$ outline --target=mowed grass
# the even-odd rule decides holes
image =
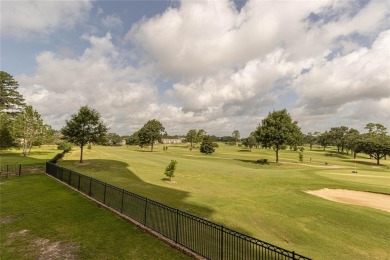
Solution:
[[[125,259],[190,259],[154,237],[109,211],[98,206],[94,203],[64,185],[45,175],[16,177],[0,182],[0,222],[1,226],[0,237],[0,259]]]
[[[98,179],[210,220],[253,236],[262,240],[316,259],[390,259],[390,213],[366,207],[343,204],[330,201],[305,193],[305,191],[326,188],[338,188],[354,190],[378,192],[390,194],[390,161],[382,160],[380,166],[376,166],[374,160],[361,156],[354,160],[351,156],[337,154],[334,150],[324,151],[315,147],[313,151],[305,150],[303,163],[298,162],[298,152],[287,150],[280,153],[281,164],[260,165],[255,163],[257,159],[266,158],[273,162],[276,154],[271,150],[255,149],[251,152],[242,148],[221,144],[213,155],[203,155],[197,150],[190,151],[186,145],[169,146],[167,151],[162,151],[162,145],[156,147],[155,152],[135,147],[105,147],[93,146],[92,150],[84,149],[86,164],[78,165],[79,151],[77,147],[58,164]],[[163,171],[172,159],[177,160],[178,164],[174,179],[176,184],[166,183]],[[351,172],[355,169],[355,161],[357,161],[357,174]]]

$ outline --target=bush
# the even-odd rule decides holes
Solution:
[[[219,148],[219,144],[215,142],[213,142],[212,145],[212,147],[217,148]]]
[[[268,164],[268,159],[260,159],[256,161],[258,164]]]

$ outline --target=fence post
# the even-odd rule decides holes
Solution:
[[[121,208],[120,212],[123,213],[124,198],[124,189],[122,189],[122,193],[121,204]]]
[[[90,182],[88,195],[91,196],[92,180],[92,177],[90,177]]]
[[[78,191],[80,191],[80,180],[81,176],[79,173],[78,177],[79,175],[78,182]]]
[[[224,243],[223,239],[223,235],[224,229],[223,231],[224,228],[221,224],[221,260],[223,260],[223,256],[224,258],[223,253],[224,248],[223,245],[223,241]]]
[[[292,252],[293,258],[295,260],[295,252],[294,251]]]
[[[19,176],[21,176],[21,164],[19,164]]]
[[[104,194],[103,203],[106,204],[106,189],[107,183],[104,183]]]
[[[179,216],[178,209],[176,209],[176,231],[175,242],[178,243],[178,231],[179,227],[178,222]]]
[[[69,171],[69,176],[68,185],[70,186],[71,179],[72,175],[72,171]]]
[[[145,203],[144,218],[144,225],[146,226],[147,212],[148,198],[145,198]]]

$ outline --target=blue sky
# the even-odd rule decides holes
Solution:
[[[20,90],[29,105],[33,105],[42,115],[45,121],[57,129],[61,128],[66,120],[82,106],[86,104],[98,110],[113,133],[131,134],[152,118],[160,120],[170,134],[185,134],[190,129],[205,129],[209,134],[230,135],[237,128],[245,138],[271,110],[287,108],[304,132],[325,131],[331,127],[343,125],[362,130],[367,122],[381,123],[390,129],[390,4],[386,1],[267,1],[253,0],[232,2],[227,0],[209,1],[20,1],[5,1],[1,0],[1,69],[13,75],[20,85]]]

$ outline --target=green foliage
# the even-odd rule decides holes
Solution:
[[[326,132],[319,134],[318,139],[317,137],[317,142],[321,147],[322,145],[324,152],[326,148],[326,147],[330,145],[331,145],[332,141],[332,139],[331,141],[332,137],[331,135],[328,131],[324,131]]]
[[[0,113],[6,112],[8,113],[12,113],[19,112],[25,105],[24,100],[22,96],[18,91],[17,89],[19,85],[18,82],[13,79],[13,76],[4,71],[0,71]]]
[[[60,130],[63,135],[63,139],[73,143],[79,146],[81,150],[80,157],[80,163],[84,162],[83,161],[83,147],[88,143],[97,143],[101,142],[104,138],[108,130],[107,126],[100,120],[100,114],[96,110],[92,109],[87,106],[80,107],[79,113],[71,115],[71,119],[66,121],[66,125]]]
[[[190,141],[190,150],[194,149],[193,148],[193,144],[198,142],[198,131],[196,129],[192,129],[190,130],[189,130],[186,136],[186,139],[189,143]]]
[[[122,143],[123,138],[117,134],[115,133],[108,133],[105,137],[103,143],[101,144],[108,146],[120,146]]]
[[[151,146],[151,152],[153,151],[153,147],[155,142],[159,142],[162,143],[162,136],[165,130],[165,129],[162,124],[158,121],[154,119],[153,119],[151,120],[150,120],[140,129],[138,133],[139,143],[140,147]]]
[[[8,114],[4,113],[0,113],[0,150],[5,150],[11,147],[16,145],[16,141],[12,134],[12,120],[10,116]]]
[[[164,174],[168,177],[169,177],[169,178],[171,182],[171,178],[174,177],[174,173],[176,169],[177,161],[175,160],[171,160],[171,162],[167,165],[169,166],[166,166]]]
[[[362,135],[360,140],[357,143],[357,151],[365,153],[377,160],[377,165],[380,165],[380,160],[390,154],[390,136],[386,136],[386,128],[381,125],[379,131],[372,130],[374,128],[368,128],[375,124],[369,123],[365,129],[369,129],[369,133]]]
[[[219,148],[219,144],[216,142],[212,142],[212,146],[215,148]]]
[[[36,142],[40,142],[45,139],[46,134],[51,128],[47,125],[44,124],[40,114],[31,106],[27,106],[17,115],[13,124],[13,132],[14,136],[22,141],[23,154],[24,156],[31,151],[32,145]]]
[[[268,159],[260,159],[256,161],[258,164],[268,164]]]
[[[341,152],[344,152],[344,150],[346,143],[346,136],[348,132],[348,127],[344,126],[339,126],[341,127],[332,127],[329,132],[332,142],[337,148],[339,153],[340,151],[341,148]]]
[[[240,138],[240,132],[238,130],[235,130],[232,132],[232,136],[234,140],[236,146],[237,146]]]
[[[263,146],[268,148],[272,147],[275,151],[276,155],[276,162],[280,161],[279,160],[279,151],[283,145],[291,145],[295,146],[300,144],[302,141],[302,134],[298,125],[296,121],[294,123],[292,120],[286,109],[278,111],[274,111],[268,115],[265,119],[262,120],[262,124],[256,129],[255,134],[257,141],[263,145]]]
[[[66,152],[67,152],[71,151],[73,144],[69,142],[65,141],[63,141],[57,144],[57,148],[58,150],[62,150]]]
[[[200,148],[200,152],[206,154],[210,154],[214,152],[215,152],[215,150],[213,146],[211,138],[208,136],[204,136]]]
[[[257,143],[256,140],[255,136],[252,133],[251,135],[243,140],[242,143],[245,147],[250,149],[251,152],[252,150],[252,148],[256,146]]]
[[[298,157],[300,162],[303,162],[304,154],[303,156],[304,149],[305,151],[304,147],[300,147],[299,149],[299,153]]]
[[[140,144],[139,135],[139,131],[136,131],[136,132],[131,135],[131,136],[126,139],[126,144],[129,145],[138,145]]]

